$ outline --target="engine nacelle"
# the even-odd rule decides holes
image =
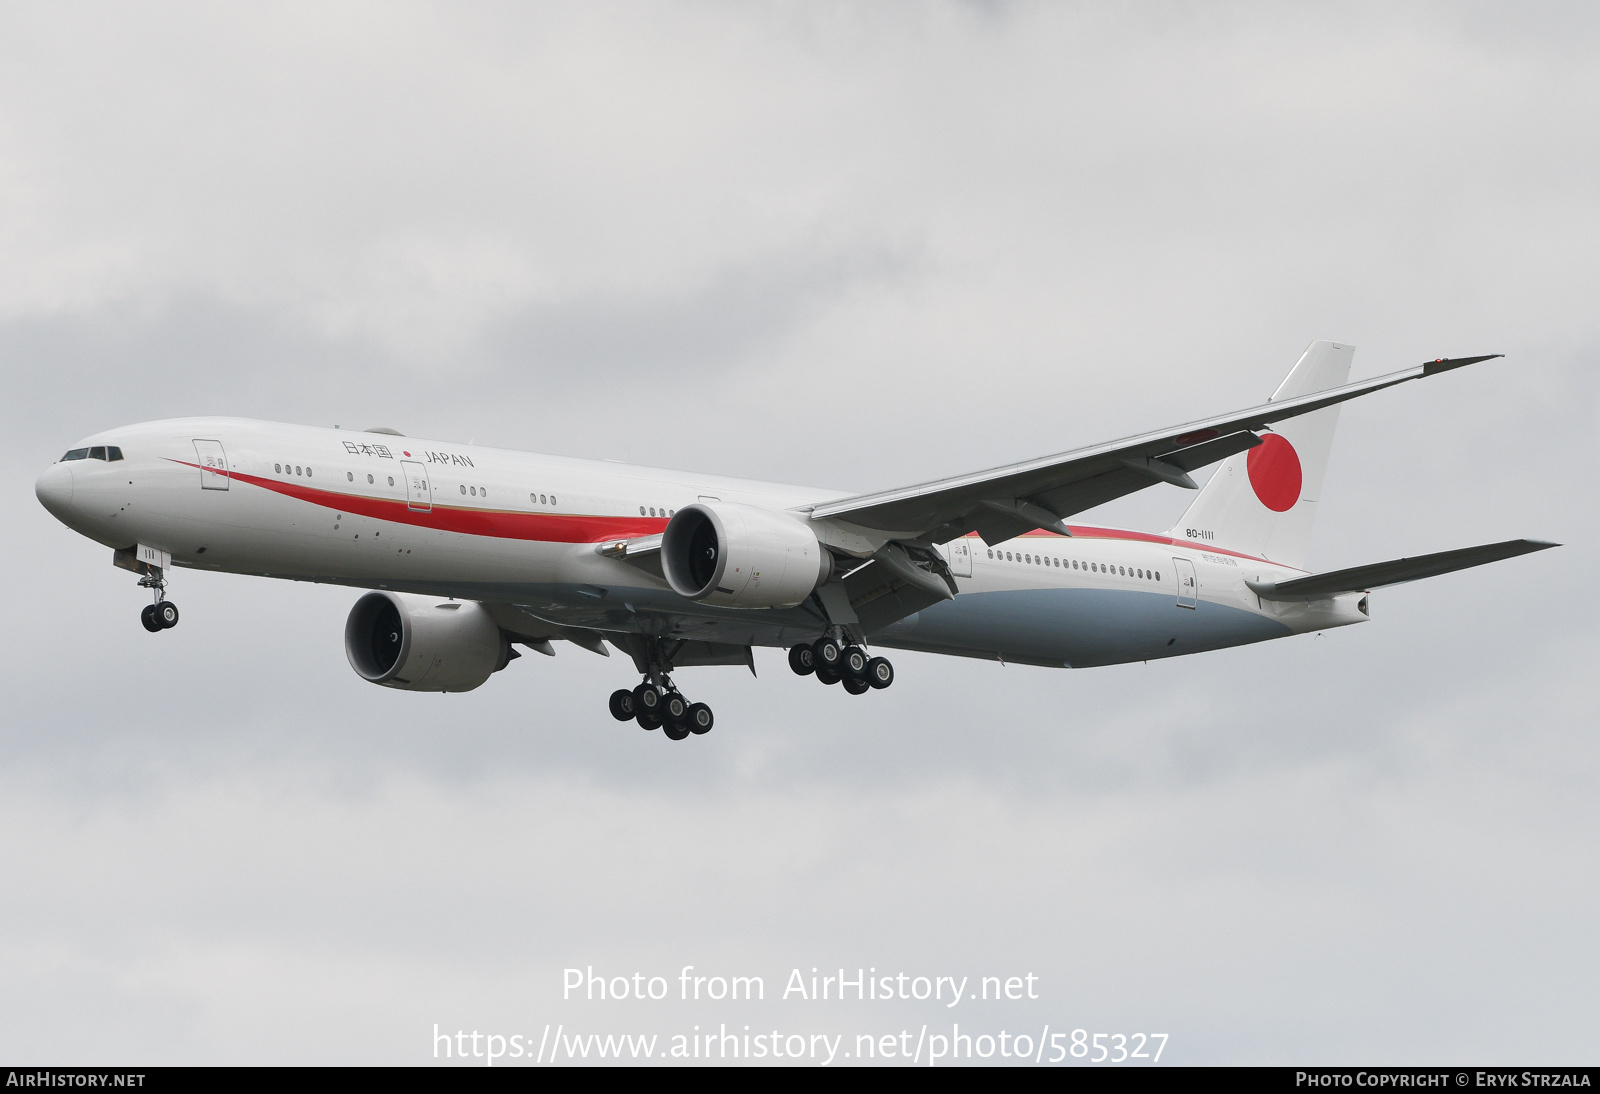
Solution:
[[[460,692],[476,689],[513,657],[509,641],[481,604],[375,590],[362,596],[351,610],[345,628],[345,648],[350,664],[362,678],[384,686],[413,691]]]
[[[832,575],[832,557],[805,522],[787,513],[737,503],[701,502],[678,509],[662,535],[661,558],[665,575],[673,590],[690,599],[714,605],[747,608],[790,607],[800,603]]]

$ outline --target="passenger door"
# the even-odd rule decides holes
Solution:
[[[201,488],[212,490],[229,490],[229,471],[224,450],[220,440],[194,439],[193,443],[202,472]]]
[[[1198,597],[1198,585],[1195,567],[1191,560],[1174,557],[1174,561],[1176,568],[1178,580],[1177,606],[1196,610]]]
[[[401,461],[401,467],[406,481],[409,510],[425,512],[431,511],[431,489],[425,465],[417,462]]]
[[[962,537],[945,544],[947,558],[953,575],[963,577],[972,577],[972,560],[970,542],[967,537]]]

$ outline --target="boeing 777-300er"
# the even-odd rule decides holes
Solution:
[[[350,611],[343,636],[349,663],[365,681],[410,691],[471,691],[518,656],[516,644],[552,656],[558,639],[608,656],[607,643],[630,656],[643,683],[610,696],[611,714],[679,740],[712,728],[711,708],[686,700],[672,679],[680,667],[753,664],[753,646],[787,647],[791,668],[856,695],[893,683],[894,667],[868,645],[1073,669],[1171,657],[1366,621],[1369,591],[1554,546],[1520,539],[1316,574],[1306,571],[1311,527],[1343,401],[1501,355],[1443,359],[1357,383],[1347,383],[1353,347],[1314,341],[1270,400],[1259,407],[998,468],[865,495],[408,438],[388,428],[357,432],[228,418],[184,418],[128,426],[86,437],[38,477],[36,496],[61,522],[114,550],[113,559],[154,593],[141,618],[152,633],[175,626],[179,611],[164,591],[173,566],[368,588]],[[1175,528],[1157,534],[1067,523],[1070,516],[1160,482],[1197,490],[1191,472],[1222,461]]]

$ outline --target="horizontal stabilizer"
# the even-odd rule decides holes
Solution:
[[[1453,359],[1441,358],[1425,363],[1423,367],[1425,376],[1430,376],[1461,367],[1485,361],[1503,357],[1503,354],[1492,354]]]
[[[1325,599],[1342,593],[1363,591],[1439,575],[1558,546],[1551,542],[1519,539],[1367,565],[1275,583],[1246,580],[1247,586],[1263,600],[1298,601]]]

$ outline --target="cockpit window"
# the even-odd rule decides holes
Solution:
[[[91,459],[106,461],[115,461],[124,459],[121,449],[115,446],[95,446],[91,448],[82,448],[69,450],[58,462]]]

